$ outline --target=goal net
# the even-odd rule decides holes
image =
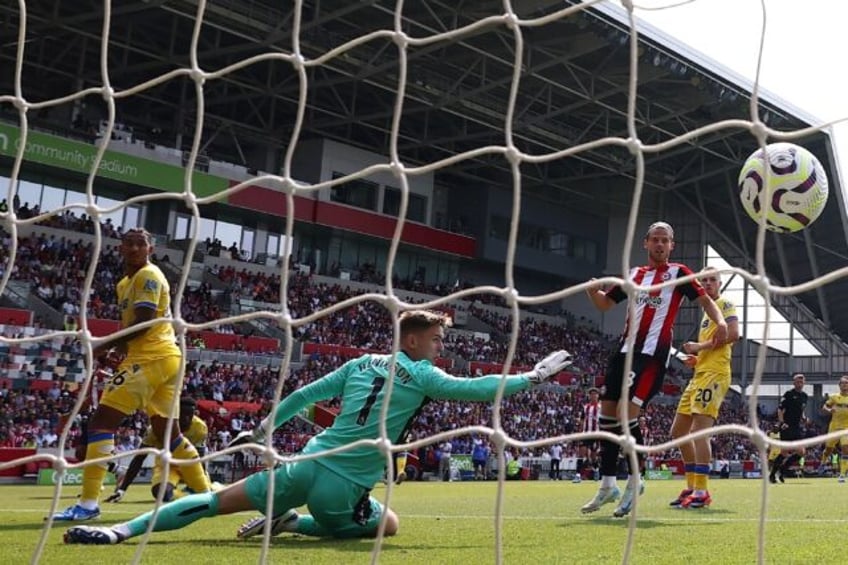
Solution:
[[[102,273],[116,259],[108,241],[112,228],[106,220],[133,207],[175,202],[189,210],[191,228],[172,303],[174,327],[183,352],[190,348],[193,333],[253,321],[278,330],[282,362],[273,384],[273,405],[295,386],[288,375],[299,335],[350,307],[365,305],[391,331],[391,352],[398,352],[399,314],[413,308],[442,309],[483,296],[494,297],[509,310],[506,345],[491,362],[503,365],[504,374],[528,361],[521,323],[527,310],[581,295],[594,284],[623,284],[633,314],[639,287],[625,283],[628,271],[642,259],[626,250],[636,249],[645,220],[658,212],[653,202],[646,211],[645,182],[654,182],[651,159],[728,130],[746,129],[761,147],[771,140],[797,140],[820,128],[779,131],[764,122],[755,82],[748,115],[659,138],[640,139],[641,127],[648,119],[639,103],[640,59],[645,56],[632,1],[624,1],[624,25],[609,27],[629,56],[627,86],[619,98],[626,128],[606,136],[575,135],[558,137],[546,132],[546,152],[527,142],[528,131],[543,129],[516,106],[525,74],[539,70],[528,57],[527,45],[542,28],[581,17],[601,2],[540,3],[536,11],[525,2],[481,3],[478,17],[470,23],[438,18],[439,26],[412,25],[405,16],[410,3],[373,2],[392,12],[394,25],[363,34],[354,29],[331,39],[333,48],[306,56],[303,42],[314,39],[320,3],[295,0],[283,21],[263,22],[283,35],[290,30],[291,42],[239,59],[239,45],[220,46],[233,55],[226,66],[208,67],[199,55],[215,47],[205,27],[210,15],[231,9],[234,30],[246,19],[262,19],[262,4],[203,0],[160,3],[169,9],[191,13],[194,24],[188,51],[175,58],[174,69],[136,84],[116,86],[113,77],[123,58],[133,59],[127,37],[113,37],[110,26],[113,11],[126,11],[124,3],[103,2],[102,32],[96,40],[102,73],[97,84],[82,84],[72,95],[35,100],[25,90],[23,72],[31,40],[44,24],[42,17],[31,19],[27,1],[19,0],[17,8],[3,10],[17,26],[14,51],[4,72],[12,75],[13,90],[0,93],[4,119],[14,122],[20,137],[7,152],[11,157],[10,183],[2,196],[8,204],[0,214],[8,247],[4,250],[0,291],[14,293],[15,272],[23,268],[22,241],[33,227],[73,215],[90,215],[94,244],[80,260],[84,272],[76,295],[79,325],[0,337],[3,348],[47,347],[67,339],[80,341],[85,370],[67,425],[61,431],[57,449],[0,463],[0,471],[46,461],[59,475],[46,516],[59,509],[64,473],[103,461],[69,462],[72,423],[95,388],[93,349],[104,340],[92,331],[92,302],[101,300],[97,285],[109,286]],[[290,261],[280,261],[277,307],[207,320],[184,316],[186,295],[194,290],[192,261],[201,243],[201,211],[211,204],[225,203],[253,184],[276,187],[272,209],[294,211],[297,197],[313,198],[330,190],[346,191],[352,182],[378,175],[393,177],[401,195],[390,240],[385,245],[385,274],[382,292],[355,294],[313,311],[291,309],[292,287],[300,284]],[[83,197],[24,217],[16,205],[26,162],[39,159],[33,117],[94,100],[104,108],[103,141],[122,137],[118,106],[132,97],[147,98],[164,92],[172,84],[180,85],[182,100],[194,100],[191,117],[180,117],[193,125],[178,191],[138,193],[114,204],[100,198],[98,179],[110,177],[109,142],[98,143],[92,159],[79,158],[77,170],[86,172]],[[507,174],[512,196],[503,263],[504,284],[455,288],[453,292],[416,304],[399,292],[393,274],[412,202],[411,179],[466,164],[494,163]],[[617,197],[626,199],[621,263],[599,281],[586,281],[542,294],[528,294],[516,283],[516,258],[521,253],[522,205],[528,194],[537,193],[538,176],[527,183],[528,171],[567,161],[590,163],[606,151],[636,164]],[[281,131],[282,165],[276,174],[253,174],[249,179],[212,192],[197,189],[208,143],[226,128],[209,116],[208,92],[234,73],[268,62],[291,69],[296,88],[287,90],[297,111]],[[510,74],[485,78],[508,86],[505,96],[491,101],[469,95],[462,104],[477,115],[496,116],[503,131],[501,144],[475,145],[480,136],[469,130],[467,139],[444,138],[440,159],[424,162],[414,159],[416,141],[404,133],[405,108],[410,100],[439,105],[438,96],[427,97],[428,79],[415,74],[416,57],[494,30],[508,43]],[[294,173],[295,156],[305,137],[321,134],[321,124],[313,124],[313,106],[320,103],[312,85],[333,89],[322,68],[334,69],[381,65],[380,54],[393,60],[379,80],[396,79],[387,114],[387,150],[383,161],[331,179],[305,184]],[[489,437],[496,449],[499,461],[494,523],[494,559],[503,562],[505,485],[504,451],[511,448],[534,449],[598,438],[601,434],[570,433],[530,440],[516,439],[502,413],[503,387],[492,407],[490,423],[445,430],[401,444],[383,434],[367,440],[385,454],[388,478],[381,502],[389,508],[395,495],[393,455],[474,433]],[[769,238],[764,223],[758,229],[748,268],[727,268],[722,271],[745,279],[770,302],[775,296],[794,296],[837,278],[839,271],[792,288],[769,283],[765,259]],[[724,424],[698,433],[695,437],[735,434],[750,440],[765,463],[769,446],[775,443],[759,426],[758,393],[768,348],[760,347],[747,406],[749,425]],[[665,452],[694,436],[650,446],[636,445],[622,413],[623,435],[612,437],[635,466],[638,455]],[[269,438],[261,453],[263,465],[302,460],[299,456],[281,453]],[[769,492],[763,476],[757,558],[762,563]],[[621,560],[628,562],[636,550],[633,539],[639,526],[639,503],[637,498]],[[48,545],[57,542],[49,533],[61,526],[47,519],[31,560],[38,563]],[[291,256],[296,214],[286,213],[282,257]],[[379,561],[384,542],[382,523],[371,551],[372,562]],[[376,44],[371,61],[361,61],[359,47]],[[270,537],[265,531],[260,560],[270,560]],[[149,535],[140,542],[133,562],[141,562]],[[168,447],[160,450],[167,467],[183,463],[171,459]],[[206,454],[205,462],[240,450],[232,449]],[[350,108],[350,129],[356,129],[356,108]],[[115,461],[137,452],[132,450],[108,457]],[[761,342],[768,344],[768,313]],[[792,444],[806,447],[819,440],[807,439]],[[584,89],[586,101],[599,93]],[[680,283],[676,281],[655,286],[652,290]],[[628,355],[625,372],[633,367]],[[430,85],[433,91],[450,86]],[[393,394],[390,380],[385,395]],[[179,413],[176,399],[171,414]],[[547,94],[539,91],[540,104]]]

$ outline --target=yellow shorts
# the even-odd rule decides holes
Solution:
[[[696,372],[681,396],[678,407],[677,412],[684,415],[691,415],[698,414],[710,416],[714,419],[718,419],[719,409],[730,386],[731,378],[729,373],[725,374],[710,372]]]
[[[170,414],[171,405],[175,398],[179,396],[178,380],[181,363],[181,356],[171,356],[141,363],[127,359],[120,365],[106,386],[100,402],[125,414],[130,414],[138,410],[143,410],[150,416],[156,415],[166,417]]]
[[[826,448],[835,448],[838,444],[844,449],[848,444],[848,434],[839,438],[830,439],[826,443]],[[839,425],[841,426],[834,427],[830,426],[828,429],[828,433],[845,430],[847,427]]]
[[[162,484],[162,473],[164,466],[160,457],[156,457],[151,481],[151,485]],[[175,487],[178,485],[181,480],[180,467],[176,465],[169,466],[167,482]]]

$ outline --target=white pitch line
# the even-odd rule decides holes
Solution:
[[[678,517],[651,515],[647,516],[641,515],[637,517],[637,528],[640,521],[666,522],[670,523],[693,522],[750,523],[758,523],[760,518],[733,518],[714,516],[710,516],[709,511],[691,510],[671,510],[671,512],[682,514]],[[528,521],[562,521],[571,522],[590,521],[596,518],[608,517],[610,521],[617,521],[623,524],[628,522],[630,518],[616,518],[598,513],[593,516],[543,516],[507,515],[503,516],[503,520]],[[400,514],[401,519],[479,520],[494,520],[494,515],[458,515],[428,514]],[[830,524],[848,524],[848,519],[822,519],[808,518],[800,519],[778,518],[769,518],[765,523],[807,523]],[[8,508],[0,508],[0,513],[35,513],[44,512],[43,508],[34,509]],[[120,514],[125,515],[132,512],[128,510],[101,510],[101,514]],[[244,511],[232,515],[249,514],[256,514],[256,512]]]

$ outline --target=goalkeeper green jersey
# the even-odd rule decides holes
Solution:
[[[358,440],[380,438],[380,419],[387,388],[391,355],[367,354],[346,363],[338,369],[289,395],[278,405],[273,425],[277,428],[312,403],[337,397],[342,397],[341,410],[330,427],[313,437],[301,452],[305,454],[313,454],[348,445]],[[427,360],[414,361],[401,351],[397,356],[392,394],[386,418],[387,438],[397,442],[405,433],[410,423],[426,402],[432,399],[448,399],[472,401],[489,401],[494,399],[502,379],[502,375],[491,375],[475,378],[459,378],[451,376]],[[316,459],[318,463],[366,488],[371,488],[382,476],[387,459],[373,446],[359,446],[348,450]],[[530,388],[531,383],[527,375],[506,376],[504,395],[509,395]]]

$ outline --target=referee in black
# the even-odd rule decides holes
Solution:
[[[785,392],[781,399],[777,413],[780,430],[780,440],[785,441],[792,441],[800,439],[804,436],[802,428],[802,424],[806,419],[805,413],[809,395],[803,390],[805,383],[805,376],[801,373],[792,374],[793,388]],[[770,473],[770,482],[775,483],[778,479],[782,484],[785,475],[790,468],[797,463],[804,454],[804,448],[791,448],[783,451],[775,460]]]

